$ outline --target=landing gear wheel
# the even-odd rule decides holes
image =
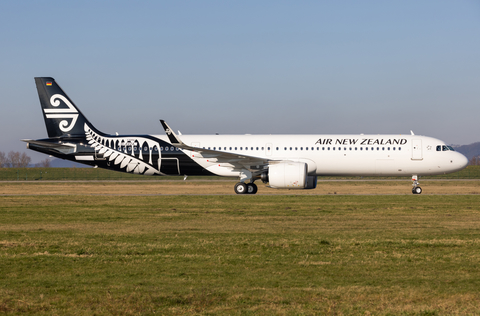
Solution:
[[[247,185],[247,194],[256,194],[258,190],[257,184],[256,186],[254,183],[250,183],[248,184]]]
[[[234,190],[236,194],[246,194],[247,192],[247,185],[244,183],[240,182],[235,185]]]
[[[422,192],[422,188],[417,186],[416,188],[415,186],[412,190],[412,193],[415,194],[421,194]]]

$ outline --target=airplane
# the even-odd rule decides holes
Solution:
[[[103,133],[93,126],[52,77],[36,77],[35,81],[49,138],[26,140],[27,148],[53,156],[97,167],[128,173],[157,176],[168,175],[199,175],[233,176],[240,178],[233,191],[238,194],[256,194],[258,189],[255,181],[260,180],[271,188],[280,189],[316,189],[318,176],[412,176],[412,194],[422,194],[422,189],[418,183],[419,176],[445,174],[461,170],[469,164],[467,158],[440,140],[430,137],[416,135],[412,132],[406,135],[270,135],[178,135],[164,120],[160,120],[166,135],[115,135]]]

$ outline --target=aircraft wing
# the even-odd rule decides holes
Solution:
[[[197,158],[204,158],[210,160],[211,162],[228,163],[238,167],[245,168],[251,171],[257,171],[262,169],[273,161],[270,159],[253,156],[213,150],[190,146],[184,143],[173,131],[164,120],[160,120],[161,123],[172,145],[185,150],[192,151],[191,156]]]

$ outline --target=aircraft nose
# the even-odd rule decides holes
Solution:
[[[469,161],[468,161],[467,157],[462,154],[457,152],[458,155],[457,156],[453,162],[454,164],[458,166],[458,170],[464,169],[468,164]]]

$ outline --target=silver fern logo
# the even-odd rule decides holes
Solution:
[[[64,119],[59,122],[59,127],[62,132],[67,132],[73,129],[77,120],[78,116],[78,112],[75,108],[69,101],[69,100],[62,95],[58,94],[54,94],[50,99],[50,104],[56,108],[50,109],[44,109],[47,118],[51,118]],[[61,105],[60,99],[68,108],[57,108]],[[66,120],[71,119],[70,123]]]
[[[159,144],[152,140],[141,137],[116,137],[102,136],[98,134],[85,123],[84,125],[85,135],[89,145],[95,150],[95,155],[105,160],[108,165],[113,164],[113,167],[127,172],[139,174],[150,175],[158,174],[165,175],[160,172],[161,158]]]

